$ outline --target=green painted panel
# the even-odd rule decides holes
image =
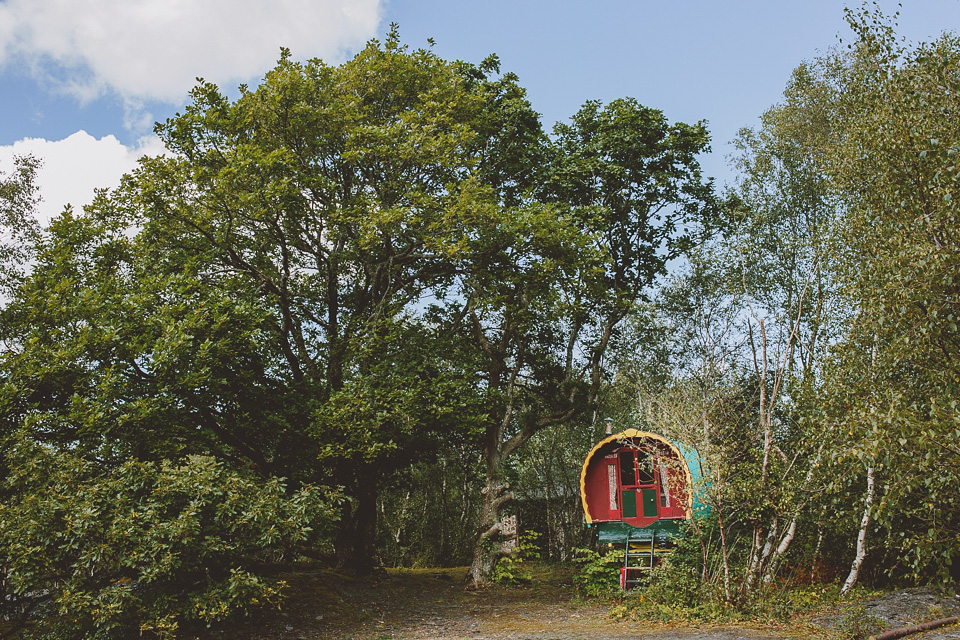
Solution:
[[[633,518],[637,516],[636,492],[632,490],[621,491],[622,517],[625,518]]]
[[[634,540],[642,539],[653,531],[656,538],[658,547],[662,546],[673,537],[678,536],[681,528],[681,521],[669,520],[659,520],[646,527],[641,529],[622,522],[608,522],[591,525],[598,531],[598,542],[602,544],[613,543],[623,544],[628,538]]]
[[[642,489],[643,518],[654,518],[658,516],[657,503],[657,497],[655,489]]]

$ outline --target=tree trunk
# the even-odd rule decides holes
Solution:
[[[841,590],[841,595],[847,594],[857,582],[859,575],[866,553],[866,539],[870,522],[870,513],[873,501],[874,491],[874,471],[871,465],[867,470],[867,482],[865,504],[860,528],[857,539],[856,554],[845,582]]]
[[[720,470],[717,471],[716,500],[718,523],[721,545],[721,552],[723,571],[723,581],[725,602],[732,602],[732,595],[730,587],[730,574],[729,557],[730,551],[727,544],[726,535],[726,525],[724,521],[724,508],[723,495],[722,491],[723,487]]]
[[[499,477],[488,477],[486,484],[481,493],[481,499],[479,519],[480,530],[474,548],[474,556],[466,579],[470,586],[477,588],[489,585],[494,568],[498,560],[509,553],[504,544],[505,540],[502,535],[500,513],[502,507],[513,499],[514,495],[509,489],[509,484],[502,482]]]
[[[813,580],[820,580],[820,570],[819,568],[820,554],[824,537],[824,531],[821,523],[818,520],[817,531],[817,541],[815,546],[811,563],[811,575]]]
[[[786,554],[795,537],[798,523],[801,513],[806,503],[800,502],[794,511],[792,519],[782,537],[779,544],[775,550],[771,555],[764,570],[764,582],[769,583],[777,571],[780,559]],[[803,486],[809,486],[813,478],[814,471],[818,466],[823,448],[822,443],[816,456],[810,465],[804,479]]]
[[[371,573],[376,563],[374,545],[377,519],[376,506],[378,495],[378,487],[375,474],[364,464],[357,469],[356,476],[355,493],[352,501],[345,502],[341,514],[341,524],[335,543],[338,568],[346,569],[358,575],[367,575]]]
[[[474,555],[466,580],[469,584],[469,588],[482,588],[488,586],[491,582],[490,577],[501,555],[497,550],[492,547],[481,543],[474,546]]]

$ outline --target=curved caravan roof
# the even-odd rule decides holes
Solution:
[[[587,524],[620,522],[642,529],[660,522],[690,519],[693,508],[693,480],[686,458],[678,447],[658,434],[632,429],[627,430],[608,436],[596,444],[587,455],[582,467],[580,478],[581,501]]]

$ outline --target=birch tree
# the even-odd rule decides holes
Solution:
[[[846,248],[841,265],[846,294],[859,311],[831,372],[840,430],[859,454],[866,477],[861,535],[869,535],[869,517],[904,553],[878,559],[891,571],[918,575],[960,576],[956,537],[960,527],[960,503],[955,488],[960,480],[960,437],[957,398],[960,393],[960,334],[957,330],[960,307],[956,278],[959,266],[957,202],[960,195],[960,125],[956,116],[960,109],[960,38],[946,34],[933,41],[910,46],[897,39],[893,23],[877,11],[848,11],[848,21],[858,36],[848,53],[825,62],[843,89],[837,117],[844,134],[830,159],[830,176],[848,202],[840,234]]]

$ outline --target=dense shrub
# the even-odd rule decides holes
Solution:
[[[671,562],[671,558],[660,564],[654,571],[647,585],[630,593],[628,608],[633,616],[637,618],[662,622],[682,621],[713,622],[729,621],[737,619],[737,612],[724,601],[721,592],[708,582],[703,581],[702,576],[695,570],[681,564]]]
[[[619,573],[624,561],[624,550],[615,548],[609,549],[602,553],[589,548],[574,549],[575,562],[581,565],[579,571],[574,580],[577,589],[580,594],[591,597],[602,597],[620,594]]]
[[[259,606],[278,604],[283,583],[258,574],[258,567],[290,557],[297,545],[319,543],[334,519],[332,495],[312,486],[289,494],[282,479],[264,479],[228,468],[211,458],[195,456],[177,464],[130,461],[110,469],[67,453],[56,453],[21,440],[7,450],[7,475],[2,486],[6,499],[0,508],[0,603],[7,618],[34,619],[36,636],[55,639],[155,637],[170,638],[183,623],[212,623]]]
[[[533,576],[528,563],[532,561],[539,560],[541,556],[538,543],[539,533],[527,530],[519,538],[518,545],[507,555],[500,560],[494,569],[492,578],[493,582],[503,585],[514,585],[529,584]]]

